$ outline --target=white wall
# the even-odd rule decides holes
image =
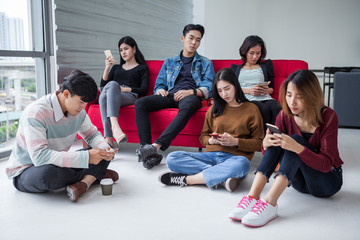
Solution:
[[[203,43],[204,55],[212,59],[239,59],[238,50],[245,37],[252,34],[258,35],[263,38],[266,43],[268,51],[267,58],[276,59],[299,59],[307,61],[310,69],[322,69],[326,66],[360,66],[360,0],[304,0],[300,1],[294,0],[200,0],[203,4],[195,4],[198,0],[194,0],[194,19],[204,19],[202,23],[207,28]]]

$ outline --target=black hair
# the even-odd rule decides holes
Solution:
[[[212,91],[214,100],[214,104],[212,110],[212,115],[211,113],[212,118],[218,117],[218,116],[222,115],[227,103],[218,93],[216,84],[220,81],[222,80],[228,82],[235,87],[235,96],[236,102],[240,103],[243,102],[248,102],[248,100],[245,96],[242,90],[239,82],[235,74],[231,69],[227,68],[224,68],[219,71],[218,71],[214,77],[212,88]]]
[[[189,24],[185,26],[183,30],[183,36],[185,37],[188,32],[192,30],[195,30],[200,32],[201,34],[201,39],[204,36],[205,30],[203,26],[199,24]]]
[[[80,96],[81,100],[88,103],[93,101],[97,98],[98,90],[97,85],[95,81],[90,75],[83,72],[79,70],[73,70],[68,76],[64,78],[64,80],[63,84],[61,88],[61,92],[65,92],[63,91],[67,90],[70,92],[71,96],[76,96],[74,95]]]
[[[126,37],[121,38],[118,43],[118,47],[120,56],[120,65],[122,65],[126,62],[122,59],[120,51],[120,45],[124,43],[128,45],[132,48],[136,47],[135,48],[135,58],[136,62],[142,65],[142,64],[146,65],[146,63],[145,59],[138,46],[136,42],[133,38],[129,36],[124,36]]]
[[[251,35],[251,36],[246,37],[243,43],[239,49],[239,53],[241,57],[241,58],[245,63],[246,59],[246,56],[249,50],[254,47],[258,45],[260,45],[261,49],[261,56],[258,61],[257,63],[258,63],[266,57],[267,52],[266,48],[265,43],[260,37],[255,35]]]

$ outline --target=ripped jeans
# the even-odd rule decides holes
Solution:
[[[268,180],[274,171],[278,163],[280,163],[280,167],[277,173],[285,176],[290,183],[297,191],[310,194],[316,197],[330,197],[339,191],[343,183],[342,176],[342,168],[333,169],[326,173],[314,169],[305,164],[296,153],[283,149],[280,147],[269,147],[265,153],[256,171],[262,173]],[[316,152],[310,144],[301,136],[297,135],[293,135],[292,138],[305,147],[314,152]]]

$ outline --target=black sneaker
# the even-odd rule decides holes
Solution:
[[[187,186],[186,182],[186,178],[187,174],[178,173],[172,172],[165,172],[159,176],[159,181],[166,185],[171,186],[181,186],[179,187]]]
[[[159,165],[161,163],[163,156],[160,154],[155,154],[157,155],[152,155],[146,158],[143,162],[143,166],[148,169],[150,169],[154,167],[155,166]]]
[[[140,162],[140,154],[142,149],[144,145],[140,145],[138,149],[136,149],[136,154],[138,157],[138,162]]]
[[[156,147],[151,144],[147,144],[145,145],[141,145],[136,151],[136,152],[138,156],[138,161],[140,162],[144,162],[148,157],[153,156],[157,156],[157,158],[160,158],[160,155],[162,160],[162,155],[157,153],[157,151]]]
[[[221,188],[225,188],[227,191],[232,192],[238,187],[240,180],[239,178],[228,178],[227,180],[217,184],[217,185],[214,186],[215,189]]]
[[[138,149],[136,149],[136,154],[138,157],[138,162],[140,162],[140,155],[139,157],[142,147],[143,149],[143,145],[140,145]]]

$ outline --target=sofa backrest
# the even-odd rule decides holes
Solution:
[[[275,78],[274,79],[274,91],[272,95],[274,99],[278,100],[280,86],[285,79],[292,73],[300,69],[308,69],[308,65],[305,61],[299,60],[273,60]],[[162,65],[164,61],[162,60],[147,60],[147,64],[150,70],[149,87],[147,95],[152,95],[157,76],[160,71]],[[244,61],[240,60],[212,60],[215,72],[217,72],[223,68],[229,68],[233,64],[240,64]]]
[[[147,95],[153,95],[154,86],[155,84],[158,73],[159,73],[164,61],[165,60],[148,60],[146,61],[149,68],[149,73],[150,71],[149,78],[149,85]]]
[[[300,60],[271,60],[273,61],[274,71],[274,76],[275,74],[274,81],[274,91],[272,95],[274,99],[278,100],[279,96],[279,92],[281,84],[285,81],[290,74],[298,70],[303,69],[308,69],[308,63],[304,61]]]

